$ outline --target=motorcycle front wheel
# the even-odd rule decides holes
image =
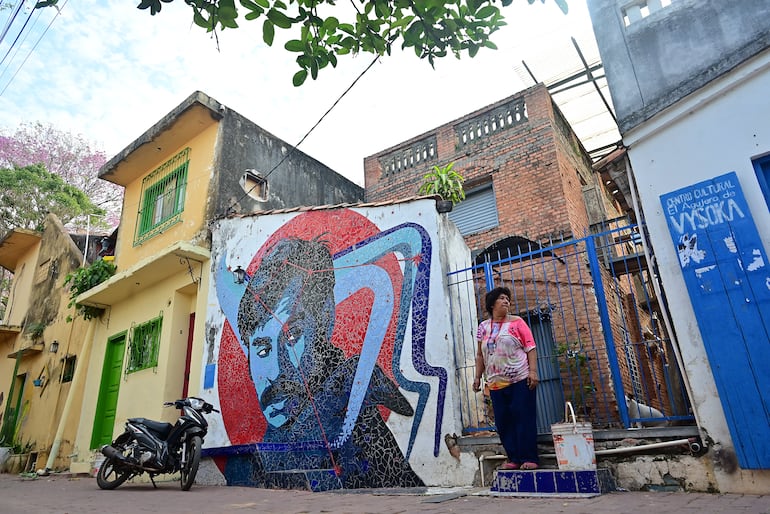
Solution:
[[[98,486],[102,489],[108,490],[115,489],[127,480],[130,475],[130,471],[120,469],[115,467],[115,459],[111,458],[106,458],[101,465],[97,474],[96,479]]]
[[[192,437],[186,442],[185,449],[184,464],[181,470],[181,489],[185,491],[189,490],[193,485],[199,466],[201,455],[202,441],[201,437],[196,435]]]

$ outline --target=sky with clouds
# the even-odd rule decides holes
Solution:
[[[191,23],[191,9],[181,0],[164,5],[157,16],[137,9],[138,0],[59,0],[59,12],[52,8],[35,11],[15,46],[10,47],[29,11],[22,11],[0,45],[0,127],[11,131],[21,123],[42,122],[87,138],[110,157],[120,151],[196,90],[200,90],[292,145],[296,144],[372,61],[371,54],[340,58],[338,68],[324,68],[316,81],[309,79],[298,89],[290,81],[297,68],[293,56],[278,43],[269,48],[261,41],[261,22],[241,21],[241,29],[219,32],[219,47],[209,34]],[[298,148],[362,186],[364,158],[517,92],[534,83],[521,64],[524,60],[537,79],[546,83],[579,70],[582,64],[569,37],[575,37],[590,64],[599,60],[584,0],[569,0],[570,12],[565,16],[552,0],[531,5],[524,0],[517,0],[502,10],[509,24],[493,37],[499,50],[481,50],[475,58],[444,58],[432,69],[427,61],[418,60],[411,51],[380,58]],[[585,146],[590,149],[619,139],[592,86],[559,95],[557,101],[581,137],[596,136]],[[9,1],[0,1],[0,31],[10,18]]]

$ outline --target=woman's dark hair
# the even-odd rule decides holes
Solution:
[[[500,296],[504,294],[510,299],[511,295],[510,289],[501,286],[493,289],[489,291],[486,295],[485,300],[485,304],[486,310],[489,314],[491,316],[493,312],[494,305],[497,300]]]

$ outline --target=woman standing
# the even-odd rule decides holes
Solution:
[[[537,440],[536,387],[538,383],[536,346],[530,328],[521,317],[509,314],[510,290],[505,287],[497,287],[486,294],[485,306],[490,317],[479,325],[477,334],[478,346],[476,358],[476,372],[472,390],[479,392],[481,385],[481,376],[485,375],[490,392],[497,430],[508,460],[502,467],[509,470],[520,469],[530,470],[538,468]]]

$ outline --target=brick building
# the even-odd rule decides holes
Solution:
[[[465,179],[466,198],[449,215],[464,236],[475,263],[472,274],[479,318],[483,316],[483,295],[488,286],[504,284],[512,288],[512,311],[526,317],[539,343],[539,370],[544,383],[539,401],[545,407],[539,415],[540,432],[550,431],[550,423],[562,417],[564,400],[571,400],[583,416],[606,426],[629,423],[617,406],[624,393],[635,394],[662,408],[669,401],[663,378],[656,371],[667,357],[650,351],[649,341],[668,338],[654,321],[650,304],[654,297],[639,243],[626,228],[607,233],[595,240],[591,236],[611,228],[629,226],[629,208],[613,179],[593,169],[591,159],[546,89],[541,83],[364,159],[366,200],[372,202],[398,199],[416,194],[424,175],[433,167],[454,162],[454,167]],[[466,421],[466,427],[485,427],[484,415],[479,412]],[[466,368],[472,367],[472,356],[465,356]]]
[[[467,198],[450,216],[460,229],[472,251],[477,253],[497,241],[513,235],[536,241],[554,236],[581,237],[588,231],[590,223],[617,216],[607,214],[612,207],[608,199],[596,193],[600,185],[596,180],[587,154],[543,85],[535,86],[364,159],[366,201],[390,200],[415,195],[424,174],[433,166],[455,162],[454,168],[464,176]],[[590,199],[596,220],[590,219],[584,196]]]

